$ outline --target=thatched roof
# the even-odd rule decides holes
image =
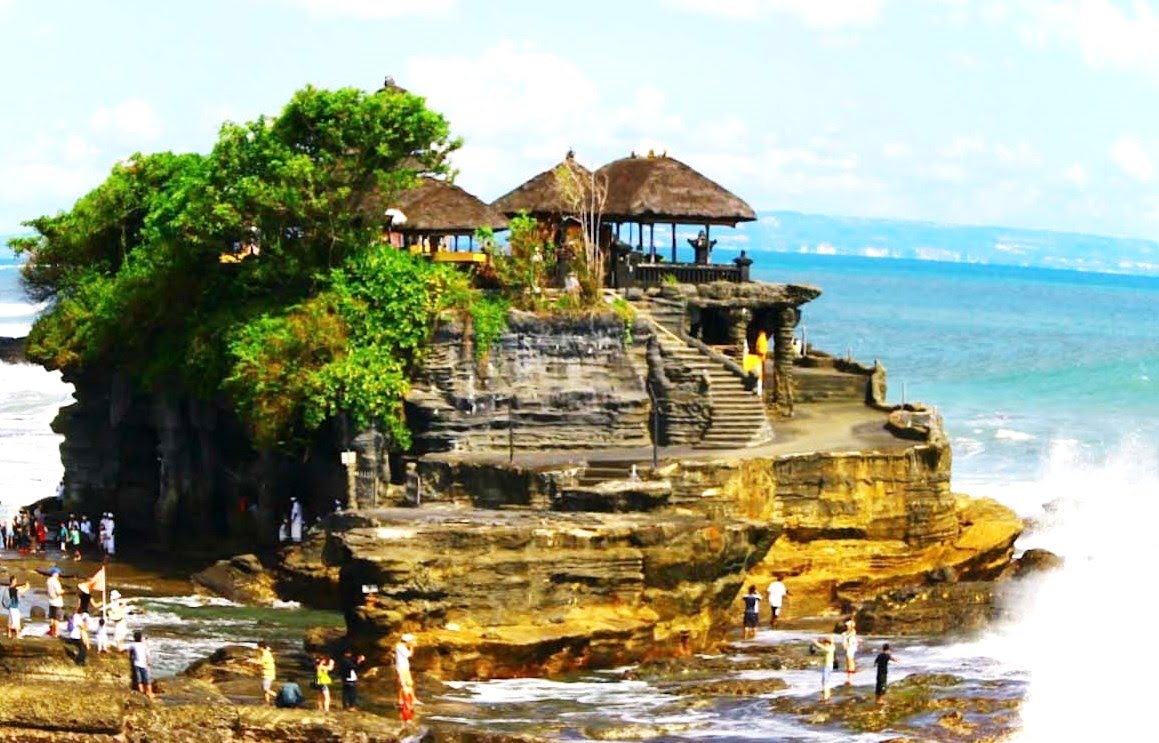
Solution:
[[[498,230],[507,228],[507,220],[503,215],[466,191],[445,181],[425,177],[415,188],[405,191],[389,203],[379,202],[383,209],[392,208],[400,210],[406,217],[406,223],[393,227],[397,232],[418,234],[471,235],[479,227],[488,227]]]
[[[491,206],[509,217],[524,212],[534,217],[568,215],[576,210],[563,192],[557,172],[560,167],[571,169],[580,184],[591,183],[592,172],[576,161],[573,152],[569,151],[565,159],[552,168],[541,173],[494,201]]]
[[[597,183],[606,180],[608,194],[603,211],[603,221],[608,222],[675,223],[682,224],[725,224],[733,226],[739,222],[756,220],[756,213],[747,203],[715,182],[680,161],[665,155],[631,156],[605,165],[596,172]]]

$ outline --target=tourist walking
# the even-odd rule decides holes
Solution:
[[[395,647],[395,671],[398,688],[398,703],[401,720],[405,723],[410,723],[414,718],[415,706],[419,704],[416,697],[413,676],[411,671],[410,662],[414,652],[414,647],[416,640],[414,634],[404,633]]]
[[[324,712],[329,712],[331,704],[331,698],[330,687],[332,683],[331,673],[334,667],[333,659],[326,656],[318,656],[315,661],[315,676],[314,687],[318,692],[318,709]]]
[[[832,669],[835,662],[836,645],[830,636],[824,636],[813,641],[812,647],[821,651],[822,655],[821,674],[821,701],[828,701],[831,693],[831,679]]]
[[[133,641],[129,645],[129,653],[132,669],[132,676],[133,688],[145,694],[148,698],[152,699],[154,695],[150,671],[150,651],[141,630],[136,630],[133,635]]]
[[[884,705],[885,699],[888,677],[888,666],[894,659],[890,651],[890,645],[886,642],[874,661],[876,668],[875,701],[877,705]]]
[[[853,674],[856,672],[856,654],[860,644],[855,625],[854,619],[852,617],[845,622],[845,630],[842,635],[842,646],[844,651],[846,675],[847,675],[846,685],[852,685]]]
[[[268,644],[261,640],[258,644],[258,659],[261,670],[262,690],[265,704],[268,705],[272,704],[274,698],[273,685],[276,675],[276,666],[274,657]]]
[[[5,600],[8,612],[8,621],[7,636],[14,639],[21,637],[23,628],[22,621],[22,611],[20,605],[20,596],[29,589],[28,582],[22,582],[14,575],[9,578],[8,585],[4,593]]]
[[[350,711],[357,709],[358,699],[357,688],[358,672],[365,659],[363,655],[354,656],[352,649],[347,647],[343,652],[338,665],[340,675],[342,679],[342,699],[343,709]]]
[[[744,604],[743,625],[743,630],[742,635],[743,639],[750,639],[755,638],[757,626],[759,622],[759,606],[761,599],[755,585],[750,585],[748,592],[742,598]]]
[[[774,580],[769,586],[767,590],[768,599],[770,607],[770,628],[775,627],[776,622],[780,615],[784,599],[788,592],[786,587],[782,580],[782,576],[777,575]]]

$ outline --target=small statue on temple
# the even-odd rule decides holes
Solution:
[[[709,240],[705,230],[700,230],[696,239],[689,239],[688,242],[693,248],[695,253],[695,263],[701,265],[708,265],[712,248],[716,244],[717,240]]]
[[[746,251],[742,249],[737,257],[733,259],[734,264],[739,268],[741,282],[747,282],[750,280],[750,270],[753,260],[747,256]]]

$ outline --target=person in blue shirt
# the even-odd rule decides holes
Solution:
[[[298,683],[291,679],[286,682],[280,687],[275,700],[275,706],[279,708],[299,708],[304,704],[305,698]]]

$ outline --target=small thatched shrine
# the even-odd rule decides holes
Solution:
[[[590,184],[592,180],[592,172],[577,161],[573,152],[569,151],[565,159],[555,166],[540,173],[493,202],[492,207],[509,217],[514,216],[522,212],[541,220],[557,219],[571,215],[576,211],[577,206],[574,195],[567,193],[561,173],[561,169],[566,169],[572,175],[571,182],[580,185]]]
[[[417,252],[429,253],[437,260],[482,260],[466,256],[482,256],[473,252],[473,236],[478,228],[507,229],[507,220],[502,214],[456,185],[433,178],[423,178],[419,185],[402,193],[388,203],[380,202],[387,220],[386,228],[393,244],[420,249]],[[458,253],[459,237],[468,237],[469,250],[462,254],[460,258],[446,257],[445,253]]]

